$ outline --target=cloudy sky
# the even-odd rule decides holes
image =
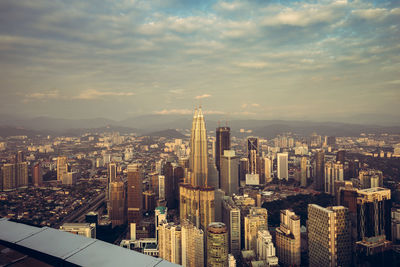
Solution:
[[[80,118],[104,117],[116,119],[146,114],[191,114],[193,107],[201,103],[208,113],[250,118],[281,119],[339,119],[349,115],[371,114],[400,116],[400,1],[293,1],[253,0],[244,1],[134,0],[33,0],[1,0],[0,5],[0,114],[16,113],[23,115]]]

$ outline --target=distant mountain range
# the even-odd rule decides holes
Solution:
[[[147,115],[129,118],[119,121],[102,118],[86,119],[61,119],[49,117],[45,117],[25,118],[16,116],[4,115],[0,115],[0,136],[4,137],[12,135],[23,135],[32,136],[40,134],[45,135],[80,135],[86,132],[96,133],[117,131],[124,134],[129,133],[135,133],[139,135],[160,136],[182,138],[183,136],[180,132],[191,128],[191,116],[185,115]],[[303,135],[309,135],[315,132],[322,135],[345,136],[356,136],[362,133],[396,133],[400,134],[400,122],[398,126],[383,126],[365,123],[318,122],[312,121],[278,120],[254,120],[232,119],[227,123],[231,127],[232,135],[240,136],[251,135],[270,138],[285,132],[291,132]],[[219,124],[217,119],[220,119],[218,115],[206,115],[206,126],[209,131],[214,131]],[[239,129],[244,129],[246,133],[241,133]]]

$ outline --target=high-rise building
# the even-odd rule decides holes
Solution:
[[[377,187],[382,187],[383,185],[383,175],[382,171],[377,170],[373,169],[368,169],[364,170],[360,170],[359,173],[359,177],[361,188],[364,189],[372,188]]]
[[[262,169],[263,169],[264,182],[267,183],[271,182],[273,177],[272,176],[272,160],[268,157],[264,157],[263,160],[263,165]]]
[[[244,182],[246,178],[246,174],[248,173],[248,158],[241,158],[239,162],[239,180]]]
[[[315,155],[315,163],[316,167],[314,180],[315,190],[322,191],[324,191],[324,164],[325,158],[324,151],[322,150],[318,150]]]
[[[288,180],[288,154],[286,153],[278,153],[277,156],[277,173],[278,179],[282,180],[283,179]]]
[[[240,255],[241,247],[241,221],[240,210],[235,204],[231,197],[227,196],[223,197],[222,206],[223,204],[222,220],[228,228],[229,249],[229,253],[234,255],[236,257]]]
[[[159,186],[158,191],[159,193],[158,198],[161,200],[165,200],[165,176],[163,175],[159,175],[158,178],[158,188]]]
[[[32,181],[34,186],[39,187],[43,185],[43,178],[41,164],[39,161],[38,163],[34,164],[33,168],[32,169]]]
[[[142,210],[143,206],[142,201],[143,201],[142,194],[142,173],[140,164],[132,164],[127,167],[127,213],[128,224],[133,223],[137,224],[141,221],[142,217]]]
[[[204,231],[198,228],[185,219],[182,223],[181,230],[182,234],[181,238],[182,242],[182,265],[185,267],[204,267],[204,260],[205,256],[204,251]]]
[[[392,239],[391,239],[394,244],[400,244],[400,208],[392,208],[391,211],[391,224],[392,230],[391,228],[392,235]]]
[[[63,176],[64,174],[65,176],[68,172],[68,166],[67,157],[65,156],[59,156],[57,159],[57,181],[62,182]]]
[[[239,157],[235,155],[235,151],[231,150],[225,150],[223,156],[221,156],[220,169],[220,176],[221,188],[226,194],[230,196],[233,194],[237,194],[239,189]]]
[[[335,188],[335,181],[344,181],[344,165],[338,162],[336,163],[332,162],[328,162],[325,164],[324,179],[324,189],[325,193],[329,194],[334,195],[336,191]]]
[[[111,182],[110,185],[110,215],[112,226],[113,227],[120,225],[125,224],[126,220],[126,214],[125,210],[126,204],[126,193],[125,186],[123,182],[119,181],[120,182]],[[139,196],[140,198],[141,200],[141,196]]]
[[[252,250],[256,251],[257,247],[257,232],[260,230],[268,230],[268,218],[267,211],[265,208],[253,207],[249,209],[249,213],[244,219],[244,229],[245,249],[248,250]]]
[[[205,123],[203,114],[201,108],[195,111],[193,119],[192,126],[190,144],[191,151],[189,161],[189,168],[191,172],[191,177],[190,181],[193,186],[207,186],[208,172],[208,158],[207,139]]]
[[[27,187],[28,187],[28,163],[26,162],[17,162],[16,165],[16,182],[17,182],[16,186],[20,188]]]
[[[166,207],[160,206],[155,209],[155,237],[158,242],[159,236],[159,229],[161,224],[165,221],[167,221],[167,214],[168,208]]]
[[[224,155],[224,151],[226,150],[230,150],[230,128],[228,127],[218,127],[216,130],[216,145],[215,150],[216,148],[215,155],[215,163],[218,171],[221,173],[220,162],[220,157]]]
[[[308,204],[308,219],[307,223],[308,235],[309,261],[310,266],[350,266],[351,262],[351,247],[350,224],[348,212],[348,209],[342,206],[335,206],[324,208],[314,204]]]
[[[117,181],[117,167],[116,163],[112,162],[108,164],[107,170],[108,178],[108,182],[113,182]]]
[[[207,228],[207,267],[228,267],[228,230],[225,224],[220,222],[212,222]]]
[[[16,155],[16,163],[23,162],[24,162],[24,155],[23,151],[18,151]]]
[[[276,241],[277,255],[281,263],[285,266],[300,266],[301,256],[300,221],[300,217],[296,215],[293,211],[287,210],[281,210],[280,215],[281,224],[276,230]]]
[[[207,139],[204,118],[201,108],[199,109],[195,111],[193,119],[190,143],[191,149],[189,163],[190,180],[188,179],[189,183],[182,183],[180,186],[180,217],[181,221],[186,219],[205,230],[209,224],[214,221],[215,216],[214,207],[215,195],[214,188],[208,185],[208,178]]]
[[[258,142],[258,138],[254,137],[249,137],[247,140],[247,148],[248,168],[248,173],[252,174],[256,174],[258,173],[258,169],[257,166],[259,158],[258,159],[259,151]]]
[[[306,187],[307,185],[307,158],[302,156],[300,165],[301,169],[301,179],[300,177],[301,185],[302,187]]]
[[[171,162],[167,161],[164,165],[162,169],[162,174],[163,174],[165,178],[164,182],[164,186],[165,200],[167,201],[167,205],[170,209],[175,207],[174,196],[174,168]]]
[[[13,164],[4,164],[2,167],[2,173],[3,187],[3,191],[8,191],[13,190],[16,188],[16,184],[15,165]]]
[[[347,151],[343,150],[339,150],[336,154],[336,162],[341,162],[339,163],[344,164],[345,160],[345,152]]]
[[[181,236],[181,226],[173,223],[167,223],[165,220],[164,223],[159,226],[159,238],[158,242],[159,246],[159,257],[168,261],[172,263],[182,264],[182,252],[181,243],[182,245]]]
[[[267,266],[273,266],[278,265],[278,257],[276,257],[276,252],[275,247],[272,241],[272,237],[269,231],[267,230],[259,230],[257,234],[257,255],[259,260],[262,260],[267,262]]]

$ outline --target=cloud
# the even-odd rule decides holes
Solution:
[[[202,94],[204,95],[199,95],[194,98],[196,99],[200,99],[209,98],[212,96],[209,94]]]
[[[193,113],[193,110],[185,109],[164,109],[160,111],[155,111],[154,114],[163,115],[177,114],[180,115],[188,115]]]
[[[76,99],[88,100],[92,100],[101,98],[109,96],[123,96],[123,97],[127,96],[131,96],[136,95],[132,92],[122,92],[104,91],[100,91],[93,89],[88,89],[90,90],[86,90],[80,93],[78,96],[74,97]]]
[[[25,94],[24,97],[28,100],[37,100],[52,99],[56,99],[61,97],[60,92],[57,90],[54,90],[50,91],[38,92],[27,94]]]
[[[364,9],[354,10],[353,9],[352,14],[359,18],[366,19],[366,20],[377,19],[382,19],[388,14],[388,10],[384,8],[375,8],[373,9]]]
[[[256,69],[262,69],[268,66],[268,64],[267,62],[257,61],[252,61],[250,62],[243,62],[235,63],[236,66],[245,68]]]

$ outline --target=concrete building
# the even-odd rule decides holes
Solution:
[[[16,165],[16,186],[19,188],[24,188],[28,187],[28,163],[26,162],[17,162]]]
[[[325,159],[325,155],[323,150],[318,150],[315,155],[315,169],[314,182],[315,190],[320,191],[324,191],[324,169]]]
[[[300,266],[301,260],[301,253],[300,222],[300,217],[296,215],[293,211],[287,210],[281,210],[280,215],[281,224],[276,230],[276,241],[277,255],[282,265],[287,266]]]
[[[336,192],[335,185],[335,181],[344,181],[344,165],[338,162],[336,163],[332,162],[328,162],[325,164],[324,179],[324,189],[325,193],[332,195],[335,195],[335,190]]]
[[[212,222],[207,228],[207,267],[228,267],[228,230],[225,224],[220,222]]]
[[[110,217],[112,224],[113,229],[116,226],[121,225],[126,223],[126,190],[125,185],[124,183],[120,181],[121,182],[111,182],[110,185]]]
[[[392,208],[391,211],[391,217],[392,235],[392,239],[391,239],[394,244],[400,244],[400,208]]]
[[[204,267],[204,255],[205,257],[204,250],[204,232],[200,229],[196,227],[191,223],[186,220],[182,222],[181,228],[182,236],[181,238],[182,242],[182,265],[185,267]]]
[[[307,222],[309,255],[309,262],[310,266],[350,266],[351,262],[351,247],[350,224],[348,213],[348,209],[342,206],[336,206],[324,208],[314,204],[308,204],[308,218]]]
[[[173,223],[167,223],[165,220],[159,227],[159,238],[158,242],[159,246],[159,257],[173,263],[182,264],[182,252],[181,243],[182,245],[181,236],[181,226]]]
[[[227,196],[223,198],[222,204],[223,208],[222,216],[222,220],[227,227],[229,232],[228,236],[229,244],[229,253],[236,257],[240,255],[241,247],[241,221],[240,210],[235,204],[231,197]]]
[[[35,164],[34,165],[32,169],[32,181],[34,186],[39,187],[43,185],[43,177],[41,163],[39,162]]]
[[[272,172],[272,160],[268,157],[264,157],[263,160],[263,168],[264,182],[267,183],[271,182],[273,177]]]
[[[278,179],[282,180],[283,179],[288,180],[288,154],[286,153],[278,153],[277,156],[277,175]]]
[[[220,157],[224,155],[224,151],[226,150],[230,150],[230,128],[228,127],[218,127],[216,130],[216,137],[215,156],[215,164],[217,168],[217,169],[221,174],[220,161]]]
[[[142,218],[143,201],[142,192],[142,178],[143,174],[142,173],[140,164],[132,164],[127,166],[127,216],[128,224],[133,223],[139,224]]]
[[[61,156],[57,158],[57,181],[62,182],[62,177],[68,173],[68,166],[67,157],[65,156]]]
[[[2,190],[5,191],[10,191],[15,189],[16,188],[16,184],[15,165],[13,164],[4,164],[2,167]]]
[[[307,186],[307,165],[308,165],[307,161],[307,157],[303,157],[302,156],[300,165],[301,172],[301,176],[300,180],[302,188]]]
[[[259,260],[266,261],[269,267],[270,266],[278,265],[278,257],[276,257],[276,252],[275,247],[272,241],[272,237],[269,231],[267,230],[259,230],[257,234],[257,256]]]
[[[256,207],[252,207],[251,209],[250,207],[249,213],[244,219],[244,227],[245,249],[248,250],[252,250],[256,251],[257,247],[257,234],[259,230],[267,230],[268,228],[268,219],[267,210],[263,208]]]
[[[59,229],[62,231],[71,233],[84,236],[90,238],[96,238],[96,224],[94,223],[64,223]]]
[[[225,193],[226,195],[230,196],[238,193],[239,189],[239,157],[235,155],[235,151],[231,150],[225,150],[223,154],[220,158],[220,182],[221,188]]]

